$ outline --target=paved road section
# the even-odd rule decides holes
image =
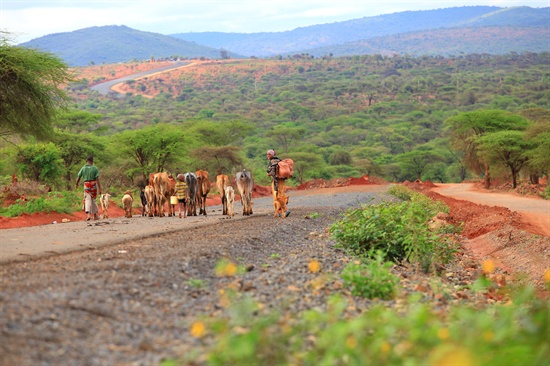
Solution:
[[[83,221],[51,224],[32,227],[0,230],[0,264],[17,261],[21,261],[75,251],[91,249],[103,246],[121,243],[131,240],[157,236],[196,227],[211,225],[215,224],[221,220],[246,220],[248,216],[242,216],[242,205],[236,201],[235,208],[236,215],[230,219],[222,215],[220,206],[213,206],[207,207],[207,216],[195,216],[182,219],[175,217],[154,218],[135,216],[129,219],[124,217],[93,221]],[[296,207],[311,207],[312,213],[317,212],[322,213],[322,208],[327,206],[328,200],[324,200],[325,195],[330,195],[338,197],[338,207],[356,207],[362,204],[376,202],[389,186],[365,185],[342,188],[320,189],[312,191],[289,191],[289,208]],[[253,200],[254,215],[273,215],[273,209],[271,196]],[[293,220],[292,214],[284,220]]]
[[[110,93],[117,93],[113,91],[112,92],[111,87],[122,82],[130,80],[134,80],[142,77],[161,72],[177,68],[188,65],[192,62],[182,61],[177,61],[179,62],[174,62],[174,64],[155,69],[150,70],[130,75],[120,78],[112,80],[92,86],[91,89],[93,91],[98,91],[101,95],[106,95]]]

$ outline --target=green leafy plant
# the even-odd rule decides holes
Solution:
[[[444,254],[454,247],[451,241],[442,239],[429,228],[428,221],[438,213],[448,211],[447,207],[439,201],[433,201],[424,195],[413,192],[402,191],[411,199],[400,203],[386,202],[376,205],[364,206],[360,208],[349,210],[342,220],[333,224],[328,230],[337,241],[338,245],[348,250],[355,255],[364,256],[373,251],[382,250],[385,254],[386,259],[396,262],[406,259],[413,263],[418,263],[426,271],[433,268],[435,260],[448,260],[449,256]]]
[[[258,314],[258,308],[250,298],[245,301],[233,301],[225,317],[210,320],[206,325],[207,333],[213,338],[213,345],[205,348],[207,364],[212,365],[268,364],[275,365],[291,364],[296,365],[357,365],[365,363],[391,365],[414,364],[435,364],[492,365],[515,364],[544,365],[550,355],[548,340],[550,306],[547,301],[536,298],[533,288],[523,288],[512,303],[479,308],[456,305],[452,307],[449,313],[443,314],[429,303],[422,302],[416,293],[404,300],[400,310],[377,304],[355,317],[346,312],[347,302],[337,295],[330,298],[325,308],[306,311],[289,318],[273,311]],[[192,359],[184,359],[179,362],[167,360],[162,365],[181,365],[194,364]]]
[[[541,196],[545,199],[550,199],[550,186],[548,187],[542,192],[541,191]]]
[[[372,258],[367,259],[364,263],[351,263],[346,266],[341,275],[344,280],[344,286],[351,288],[352,295],[370,298],[390,299],[395,297],[398,278],[390,272],[390,268],[394,265],[390,262],[384,262],[384,256],[381,251],[377,251]]]
[[[198,288],[203,288],[207,285],[207,281],[202,279],[196,279],[192,278],[194,279],[189,279],[187,282],[188,285],[194,288],[200,289]]]
[[[16,201],[16,203],[7,207],[0,207],[0,215],[8,217],[14,217],[22,215],[23,213],[30,214],[37,212],[51,212],[66,213],[68,214],[80,210],[82,202],[81,194],[74,192],[65,191],[61,192],[52,192],[48,193],[44,196],[32,198],[27,201]]]

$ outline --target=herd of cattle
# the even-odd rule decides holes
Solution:
[[[168,210],[167,216],[175,216],[175,204],[170,200],[175,194],[176,179],[170,173],[166,172],[150,173],[148,185],[140,193],[142,209],[142,216],[157,217],[166,217],[165,206]],[[188,172],[184,174],[184,179],[187,186],[186,196],[187,216],[197,216],[197,207],[199,215],[207,215],[206,206],[206,199],[211,187],[208,172],[203,170],[198,170],[194,172]],[[252,215],[252,191],[254,184],[251,173],[244,169],[235,175],[235,183],[240,196],[243,207],[243,215]],[[216,178],[216,188],[221,197],[222,207],[222,214],[230,217],[234,216],[235,191],[228,176],[220,173]],[[122,199],[126,217],[132,217],[133,198],[130,191],[126,191]],[[108,218],[109,194],[102,194],[100,200],[104,218]]]

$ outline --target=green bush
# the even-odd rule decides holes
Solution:
[[[541,194],[541,196],[545,199],[550,199],[550,186],[548,186]]]
[[[370,258],[363,263],[350,263],[346,266],[341,275],[345,286],[351,288],[352,295],[370,298],[391,299],[395,297],[396,293],[396,286],[398,282],[398,278],[391,273],[389,269],[393,266],[392,262],[384,262],[382,251],[378,251]]]
[[[50,192],[43,196],[32,198],[27,201],[22,202],[19,200],[14,204],[7,207],[0,207],[0,215],[7,217],[14,217],[22,215],[23,213],[30,214],[37,212],[51,212],[66,213],[68,214],[80,210],[82,203],[82,195],[83,194],[69,191],[65,191],[61,192]]]
[[[447,212],[448,208],[438,201],[433,201],[424,195],[413,192],[403,191],[402,197],[409,197],[406,201],[400,203],[386,202],[376,205],[366,206],[348,211],[342,220],[335,223],[328,230],[337,241],[339,246],[358,256],[364,256],[373,251],[382,250],[385,254],[385,259],[396,262],[406,259],[413,263],[419,263],[424,270],[432,269],[437,261],[445,261],[450,258],[448,253],[453,251],[454,246],[449,241],[439,237],[428,225],[428,221],[441,211]]]

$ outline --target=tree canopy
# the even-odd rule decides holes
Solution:
[[[62,87],[73,78],[68,67],[62,60],[53,54],[11,45],[5,33],[0,33],[0,136],[6,137],[11,135],[32,136],[42,139],[52,134],[54,118],[59,108],[66,105],[68,98]]]

